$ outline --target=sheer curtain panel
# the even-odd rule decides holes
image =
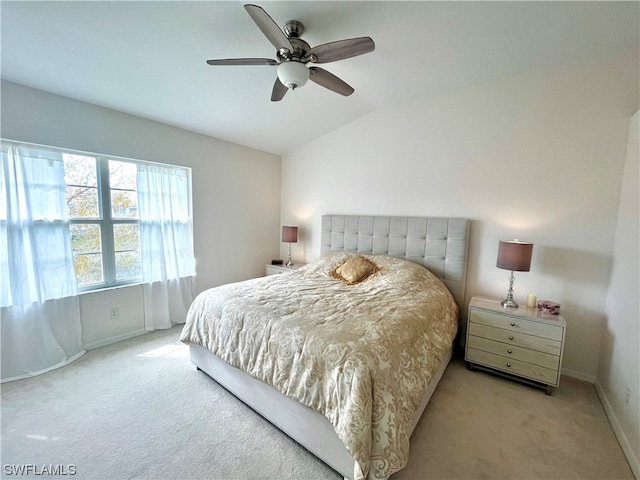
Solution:
[[[138,202],[140,225],[140,231],[145,323],[145,329],[150,330],[168,328],[175,324],[184,323],[187,311],[195,295],[195,264],[193,248],[191,209],[191,193],[190,170],[184,168],[150,164],[140,165],[138,167]]]
[[[64,165],[60,153],[2,143],[2,162],[0,172],[0,298],[1,378],[3,382],[35,375],[66,364],[83,354],[82,329],[70,237],[65,192]]]

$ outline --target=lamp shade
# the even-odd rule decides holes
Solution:
[[[497,268],[514,271],[529,271],[530,267],[533,245],[532,243],[517,241],[519,240],[513,240],[509,241],[500,241],[499,245],[497,261]]]
[[[282,242],[291,243],[297,243],[298,237],[298,227],[294,226],[282,226]]]
[[[303,63],[296,61],[287,61],[279,65],[277,71],[278,78],[283,85],[290,89],[301,87],[306,83],[309,78],[310,73],[308,68]]]

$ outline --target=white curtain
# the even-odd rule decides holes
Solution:
[[[139,164],[138,169],[138,206],[139,210],[143,284],[145,321],[145,329],[150,330],[168,328],[175,324],[184,323],[187,311],[195,295],[195,265],[192,234],[190,182],[190,171],[185,168],[146,164]]]
[[[66,364],[85,353],[83,348],[79,301],[71,247],[65,192],[64,165],[61,157],[58,153],[2,144],[0,179],[0,296],[1,378],[3,382],[39,374]]]

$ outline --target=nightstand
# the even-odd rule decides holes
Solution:
[[[465,351],[465,358],[471,370],[476,368],[509,377],[537,387],[545,388],[548,395],[552,394],[552,387],[559,387],[566,326],[566,322],[561,315],[550,315],[539,313],[536,308],[522,307],[515,309],[505,309],[498,300],[473,297],[469,305],[469,310]]]
[[[291,272],[296,270],[307,264],[301,263],[297,263],[292,266],[288,267],[285,265],[278,265],[266,264],[266,276],[271,275]]]

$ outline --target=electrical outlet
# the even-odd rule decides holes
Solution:
[[[115,319],[119,318],[119,308],[117,307],[115,307],[110,309],[110,319]]]

